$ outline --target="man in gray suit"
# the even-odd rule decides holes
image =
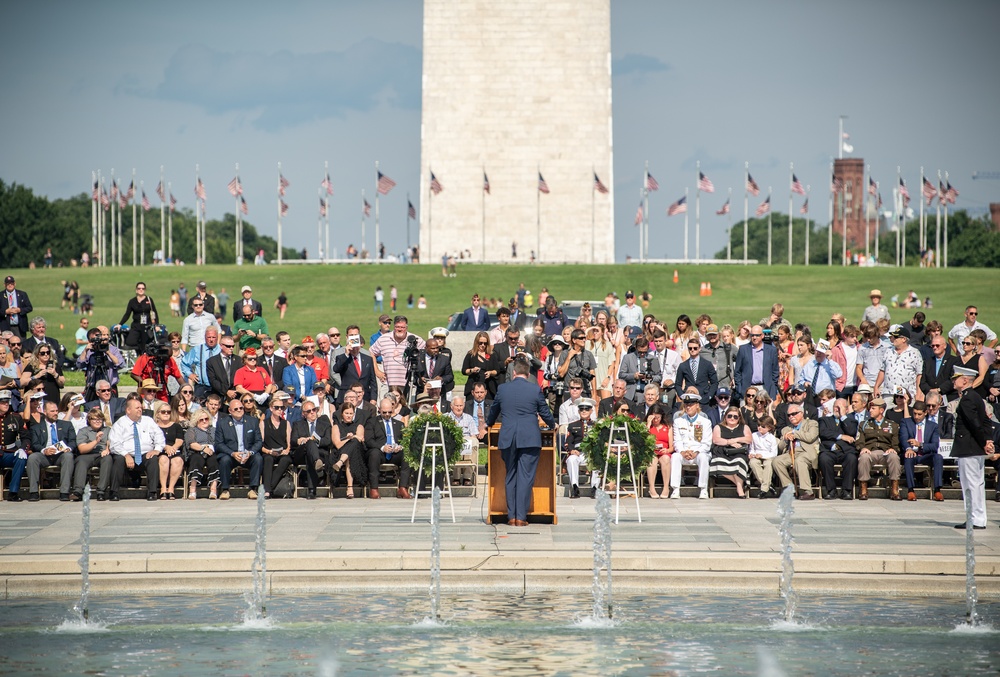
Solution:
[[[538,385],[528,378],[531,368],[527,358],[518,355],[513,361],[513,378],[499,387],[486,421],[487,428],[491,426],[500,418],[501,428],[498,443],[506,468],[506,497],[508,509],[508,525],[518,527],[528,526],[527,513],[531,503],[532,491],[541,450],[541,433],[538,423],[538,416],[551,428],[555,426],[555,421]]]

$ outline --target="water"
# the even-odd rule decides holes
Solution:
[[[429,591],[430,603],[430,614],[429,619],[434,622],[440,622],[441,582],[440,557],[440,523],[441,491],[436,485],[432,492],[431,540],[430,585]]]
[[[74,608],[78,616],[77,621],[85,626],[89,621],[89,597],[90,583],[89,578],[90,556],[90,504],[91,490],[88,482],[84,490],[82,501],[81,555],[78,561],[81,571],[81,591],[80,600]]]
[[[252,587],[247,599],[247,606],[244,616],[244,623],[249,624],[259,623],[267,618],[266,597],[266,530],[267,526],[266,513],[266,501],[264,488],[262,483],[258,488],[257,501],[257,513],[255,527],[255,554],[251,569]]]
[[[612,535],[611,531],[612,511],[612,503],[607,493],[601,489],[596,489],[597,496],[594,525],[593,554],[593,572],[592,593],[593,601],[591,622],[608,621],[613,618],[612,571]],[[606,569],[606,581],[602,581],[601,573],[602,569]]]
[[[779,529],[781,540],[782,562],[782,569],[779,582],[781,595],[785,602],[783,621],[789,626],[795,623],[795,614],[797,603],[797,597],[793,587],[794,565],[792,558],[792,551],[793,539],[791,529],[791,521],[794,511],[795,494],[793,485],[789,484],[783,491],[780,497],[777,510],[781,521]]]
[[[397,675],[401,674],[496,675],[750,675],[996,675],[1000,670],[998,634],[952,632],[966,614],[961,600],[802,596],[796,613],[800,621],[814,628],[776,633],[771,624],[784,605],[777,595],[758,597],[663,594],[616,595],[614,624],[597,629],[576,625],[581,615],[590,615],[591,593],[483,594],[443,593],[441,603],[450,612],[448,625],[422,626],[416,623],[428,614],[425,591],[392,595],[359,590],[355,593],[270,596],[267,611],[276,626],[238,631],[245,604],[239,594],[150,597],[105,596],[91,599],[91,620],[107,624],[101,634],[63,634],[53,637],[53,627],[65,614],[65,602],[57,598],[26,598],[0,602],[0,646],[4,646],[3,674],[227,675],[276,674]],[[977,608],[985,624],[1000,622],[1000,601],[985,600]]]
[[[974,628],[980,625],[980,619],[977,612],[978,592],[975,577],[975,547],[973,523],[971,514],[972,504],[971,489],[965,494],[966,528],[966,600],[967,604],[966,623],[970,627]]]

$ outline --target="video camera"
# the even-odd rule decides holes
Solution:
[[[167,337],[167,332],[165,326],[161,325],[147,327],[147,342],[143,353],[157,362],[165,363],[172,355],[172,349]]]
[[[762,339],[763,343],[768,344],[772,344],[774,340],[774,336],[773,331],[769,328],[763,330],[763,335]]]
[[[407,345],[403,352],[403,358],[407,363],[409,368],[416,369],[419,362],[419,350],[417,346],[417,337],[412,335],[407,338]]]

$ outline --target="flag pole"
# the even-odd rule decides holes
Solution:
[[[870,257],[870,245],[871,241],[870,234],[870,211],[871,202],[869,198],[871,197],[868,191],[868,187],[870,179],[870,164],[866,164],[866,177],[863,177],[863,181],[865,200],[864,198],[866,230],[865,232],[866,238],[865,242],[866,246],[865,250],[866,262]],[[867,177],[868,181],[864,180]]]
[[[199,202],[198,188],[200,180],[199,164],[196,163],[196,203],[195,207],[196,221],[196,231],[195,235],[196,245],[196,263],[200,265],[204,265],[204,256],[202,251],[201,216],[201,212]]]
[[[174,210],[172,198],[172,182],[167,182],[167,191],[166,193],[170,201],[170,205],[168,211],[168,254],[166,258],[173,262],[172,246],[173,242],[172,235],[172,215]]]
[[[130,185],[130,190],[133,194],[130,198],[132,202],[132,218],[131,222],[132,236],[132,266],[137,267],[137,245],[136,212],[136,205],[134,197],[135,171],[137,171],[133,167],[132,178]]]
[[[748,264],[748,201],[749,191],[748,187],[749,181],[749,163],[745,161],[744,199],[744,213],[743,246],[743,259],[744,265]]]
[[[773,210],[770,201],[768,207],[768,266],[772,266],[772,218]],[[769,201],[772,193],[772,187],[769,185],[768,200]]]
[[[943,245],[944,249],[943,256],[943,267],[948,268],[948,219],[949,209],[947,201],[944,208],[944,234]],[[946,170],[944,174],[946,184],[950,183],[949,178],[949,174]]]
[[[834,181],[835,176],[833,175],[834,164],[831,158],[830,166],[831,174],[831,181],[829,211],[828,246],[828,266],[832,267],[833,237],[833,232],[835,225],[834,203],[836,200],[836,185]]]
[[[685,262],[689,262],[688,247],[688,233],[689,229],[688,222],[688,211],[687,207],[688,203],[688,188],[685,187],[685,195],[684,199],[685,203],[684,220],[684,258]]]
[[[111,220],[111,240],[110,249],[111,265],[116,266],[116,235],[117,231],[116,224],[117,200],[117,185],[114,170],[112,167],[111,174],[112,198],[110,202],[111,212],[110,210]]]
[[[158,193],[161,203],[161,235],[160,240],[161,264],[165,262],[166,248],[166,227],[165,204],[163,187],[164,173],[164,166],[161,164],[160,171],[160,180],[158,186],[159,190]]]
[[[700,178],[700,161],[696,161],[697,182],[696,185],[696,224],[695,241],[696,261],[700,261],[700,195],[701,191],[700,187],[701,183]],[[685,257],[687,260],[687,246],[685,242]],[[687,240],[687,228],[685,228],[685,241]]]
[[[727,227],[727,261],[731,261],[731,239],[732,235],[731,231],[732,227],[732,220],[731,203],[732,189],[731,186],[728,190],[728,196],[727,203],[730,207],[726,214],[728,222]]]
[[[923,194],[925,182],[924,167],[920,166],[921,182],[920,186],[921,190],[921,194],[918,227],[918,239],[920,252],[922,255],[924,248],[924,221],[925,217],[924,202],[925,197]],[[918,267],[923,264],[923,258],[921,255]]]
[[[792,266],[793,233],[793,192],[791,191],[792,181],[792,176],[794,176],[794,168],[793,163],[790,163],[790,190],[789,199],[788,222],[788,265]]]
[[[140,260],[143,266],[145,265],[145,241],[144,243],[145,233],[144,218],[146,210],[144,206],[140,213]],[[140,180],[140,193],[144,195],[144,182]]]
[[[239,166],[236,162],[235,167],[237,187],[236,194],[234,197],[235,205],[235,240],[234,244],[235,248],[235,264],[240,266],[241,260],[240,236],[241,218],[239,196]]]
[[[410,195],[408,191],[406,197],[407,198],[406,213],[406,222],[407,244],[407,250],[409,253],[411,239],[410,236],[410,212],[409,208],[411,203],[410,202]]]
[[[365,189],[362,189],[363,207],[362,211],[361,226],[361,243],[362,245],[361,250],[362,254],[366,248],[365,244],[366,238],[366,223],[365,218],[366,216],[364,207],[366,203],[365,193]]]
[[[805,240],[804,263],[805,267],[809,265],[809,245],[811,230],[808,210],[805,214]],[[810,190],[810,186],[806,185],[806,204],[808,204]]]
[[[880,235],[881,217],[879,213],[879,203],[881,202],[880,195],[879,183],[876,182],[876,225],[876,231],[874,252],[874,256],[877,263],[879,259],[879,245]]]
[[[94,192],[92,196],[92,221],[91,225],[92,229],[92,244],[90,249],[91,255],[96,251],[98,214],[98,206],[100,195],[98,187],[97,172],[92,170],[92,184]]]
[[[844,140],[843,125],[843,121],[846,116],[841,115],[838,119],[839,124],[838,141],[838,159],[843,159],[843,152],[844,148],[843,146]]]
[[[536,179],[536,252],[535,261],[540,263],[541,258],[540,241],[540,194],[541,196],[540,186],[538,182],[541,179]],[[537,173],[539,177],[541,176],[540,171],[540,165],[536,165]]]
[[[120,205],[121,193],[121,188],[119,185],[119,192],[117,214],[117,267],[122,267],[122,258],[123,254],[122,250],[123,244],[122,209]]]
[[[936,212],[936,228],[935,251],[935,266],[940,268],[942,264],[941,259],[941,200],[939,196]],[[938,173],[939,188],[942,185],[941,180],[941,171],[939,168]]]
[[[321,199],[323,199],[326,212],[324,216],[325,222],[325,246],[324,250],[325,254],[325,261],[329,263],[330,257],[330,248],[329,203],[328,197],[321,194]],[[328,161],[324,161],[325,174],[324,179],[329,175],[328,166]]]
[[[484,178],[482,188],[481,186],[482,208],[482,231],[481,235],[482,241],[482,260],[485,264],[486,260],[486,193],[485,187],[486,183],[486,178],[485,168],[483,165],[482,170]]]
[[[896,188],[894,188],[894,225],[896,245],[895,252],[896,257],[895,262],[896,267],[899,267],[900,242],[899,235],[900,226],[899,215],[903,202],[903,198],[898,187],[899,185],[897,180]]]
[[[596,200],[596,178],[592,183],[592,221],[591,244],[591,264],[596,263],[596,244],[595,240],[596,236],[596,222],[595,218]],[[596,170],[592,164],[592,173],[596,176]]]
[[[639,258],[640,262],[645,262],[646,256],[648,249],[648,232],[649,216],[648,197],[649,193],[648,182],[649,178],[648,165],[648,159],[645,164],[643,187],[643,198],[644,204],[643,221],[640,225],[641,232],[640,235],[640,253]]]
[[[845,181],[843,190],[842,211],[842,223],[843,229],[842,238],[842,265],[845,266],[849,265],[847,258],[847,208],[846,201],[849,188],[851,188],[851,181]]]
[[[905,212],[906,206],[905,201],[901,199],[902,208],[899,213],[900,216],[899,221],[902,243],[900,262],[901,267],[905,267],[906,238],[905,221]],[[897,178],[901,180],[901,170],[899,166],[897,166]],[[896,185],[901,185],[898,180]]]

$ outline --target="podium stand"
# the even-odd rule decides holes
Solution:
[[[527,517],[528,522],[557,524],[556,505],[556,484],[558,476],[559,455],[555,446],[556,430],[542,430],[542,447],[532,492],[532,498]],[[500,424],[495,424],[488,432],[488,473],[489,523],[506,523],[508,519],[505,482],[506,467],[497,444],[499,438]]]

